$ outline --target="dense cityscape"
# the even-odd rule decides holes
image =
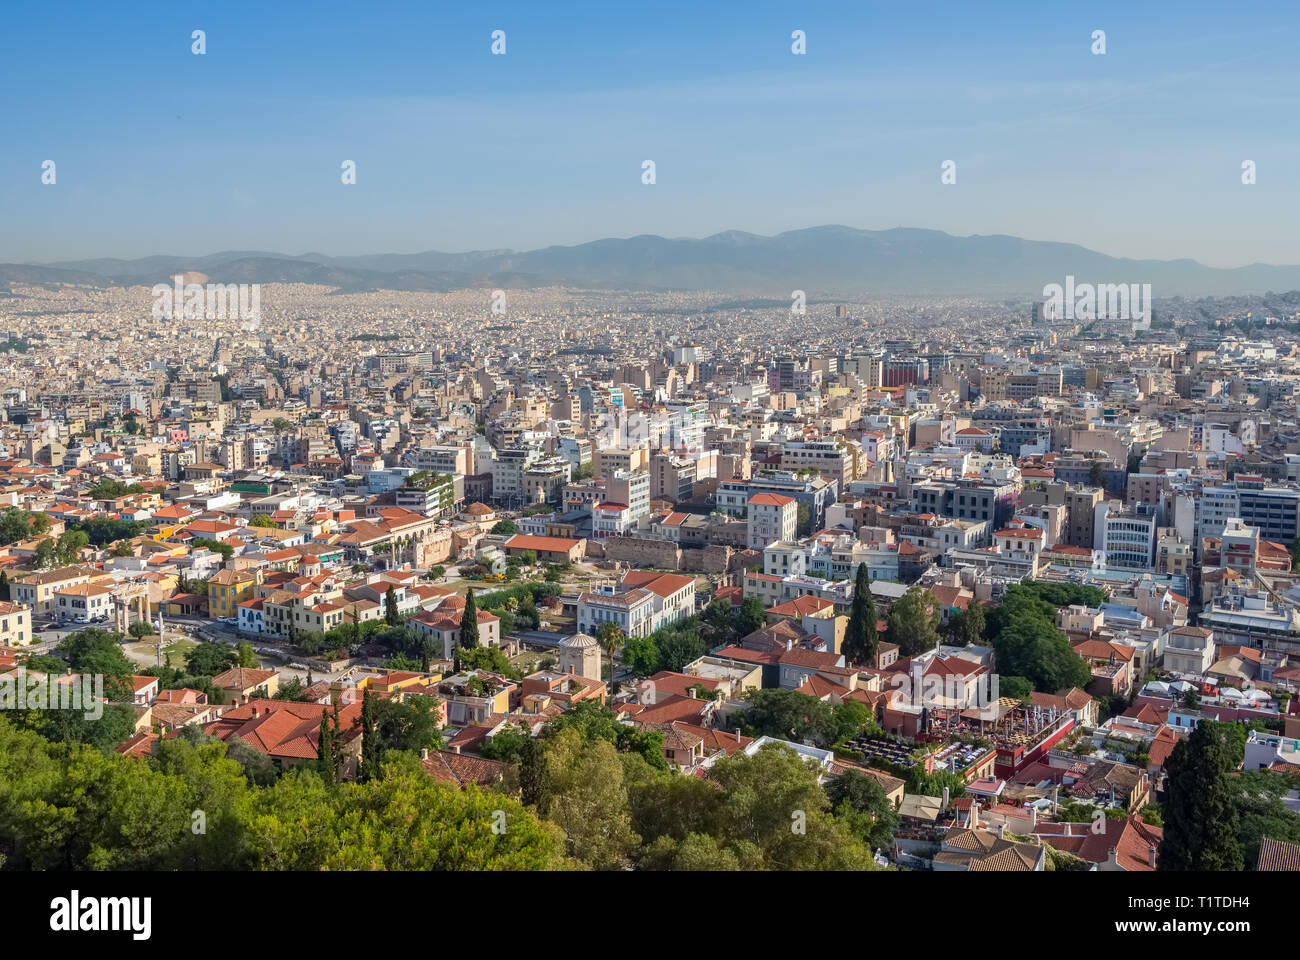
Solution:
[[[653,932],[745,952],[779,902],[787,931],[844,920],[877,942],[1022,952],[1031,937],[1074,943],[1191,937],[1221,950],[1288,927],[1286,872],[1300,871],[1300,243],[1285,213],[1300,203],[1291,102],[1297,9],[1197,4],[864,4],[534,3],[92,4],[7,10],[0,55],[8,67],[0,187],[0,899],[23,944],[184,948],[220,921],[268,921],[290,949],[424,949],[451,933],[477,951],[574,918],[609,951]],[[796,904],[788,874],[834,873],[812,902]],[[667,913],[664,880],[681,879],[692,910]],[[997,872],[996,892],[959,874]]]
[[[196,274],[177,279],[192,315],[160,315],[158,288],[11,283],[3,307],[2,630],[0,853],[11,868],[828,869],[1133,871],[1294,869],[1300,836],[1300,661],[1300,467],[1298,318],[1249,310],[1204,321],[1205,302],[1156,303],[1151,322],[1055,319],[1042,300],[740,301],[718,294],[535,289],[347,293],[308,284],[265,284],[256,316],[219,302],[226,291]],[[129,832],[111,790],[78,789],[84,777],[138,791],[148,835]],[[51,804],[74,813],[57,831],[32,812]]]

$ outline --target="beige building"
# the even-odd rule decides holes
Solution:
[[[54,613],[60,620],[81,623],[105,622],[114,612],[112,587],[107,584],[93,583],[88,582],[59,588],[54,594]]]
[[[15,602],[28,606],[34,616],[51,616],[57,612],[56,594],[59,590],[100,580],[112,581],[112,574],[85,567],[71,566],[29,575],[13,583],[13,597]]]
[[[0,645],[13,646],[24,646],[32,640],[32,625],[30,608],[22,604],[0,601]]]
[[[601,651],[596,639],[587,634],[577,633],[560,641],[558,649],[558,668],[560,672],[593,679],[601,679]]]
[[[593,467],[593,475],[602,477],[611,475],[616,471],[630,471],[647,470],[649,466],[649,450],[644,448],[609,448],[595,451]]]

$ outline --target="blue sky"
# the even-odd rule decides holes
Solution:
[[[227,249],[344,254],[535,247],[646,233],[696,237],[732,228],[766,234],[831,222],[873,229],[906,226],[1076,242],[1118,256],[1197,259],[1208,264],[1300,263],[1300,236],[1291,226],[1300,196],[1300,67],[1293,53],[1300,16],[1295,5],[1156,4],[956,3],[445,3],[59,3],[11,7],[0,40],[0,261],[38,262],[95,256],[196,255]],[[489,53],[494,29],[507,31],[507,55]],[[190,54],[193,29],[206,30],[207,55]],[[807,32],[807,55],[789,52],[794,28]],[[340,184],[342,161],[357,162],[357,185]],[[1089,52],[1094,29],[1106,30],[1107,55]],[[1241,185],[1241,162],[1257,163],[1257,185]],[[57,163],[57,185],[39,182],[44,160]],[[940,184],[940,164],[957,163],[957,184]],[[657,163],[657,184],[640,183],[645,158]]]

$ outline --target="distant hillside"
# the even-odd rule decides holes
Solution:
[[[1024,240],[1008,236],[957,237],[939,231],[903,228],[871,232],[842,226],[822,226],[766,237],[731,231],[700,239],[669,239],[657,236],[605,239],[574,246],[554,246],[526,252],[495,250],[454,254],[437,252],[339,257],[230,251],[198,257],[156,256],[133,260],[95,259],[37,266],[0,264],[0,282],[153,285],[182,270],[198,270],[219,282],[300,282],[326,284],[345,290],[445,290],[468,287],[519,287],[561,284],[600,289],[713,290],[784,299],[796,288],[813,295],[868,296],[872,294],[932,296],[969,295],[1031,299],[1048,283],[1063,283],[1067,274],[1090,283],[1151,283],[1154,298],[1249,295],[1300,289],[1300,266],[1253,265],[1229,270],[1208,267],[1191,260],[1159,261],[1115,258],[1072,244]]]

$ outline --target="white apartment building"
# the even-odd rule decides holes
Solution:
[[[1094,547],[1104,551],[1107,566],[1138,571],[1149,571],[1154,568],[1158,523],[1155,511],[1130,511],[1122,509],[1116,501],[1102,501],[1095,509],[1094,534]]]
[[[763,493],[755,495],[748,500],[748,548],[760,551],[773,541],[792,541],[796,538],[797,526],[797,501],[793,498],[778,494]]]
[[[775,576],[802,576],[808,572],[808,549],[802,542],[776,541],[767,545],[763,550],[764,563],[763,568],[764,573]]]
[[[605,503],[624,504],[628,508],[629,519],[632,523],[649,514],[651,482],[650,473],[642,471],[614,470],[611,475],[605,478]]]
[[[1202,627],[1184,626],[1170,631],[1165,641],[1163,656],[1163,667],[1172,672],[1201,678],[1215,661],[1215,645],[1213,631]]]
[[[628,637],[646,636],[662,628],[692,615],[695,611],[695,578],[690,576],[649,571],[629,571],[619,585],[606,585],[580,596],[578,604],[577,631],[597,637],[603,623],[613,623]]]
[[[846,441],[843,447],[835,441],[793,441],[782,445],[780,468],[787,471],[814,470],[825,479],[836,482],[838,490],[843,490],[846,483],[857,478],[858,474],[860,448]]]
[[[1300,487],[1271,484],[1261,478],[1238,475],[1235,480],[1216,487],[1203,487],[1199,501],[1198,538],[1215,537],[1221,534],[1230,519],[1238,518],[1248,525],[1258,527],[1262,539],[1289,545],[1300,535]]]
[[[54,593],[54,611],[60,619],[78,622],[93,622],[112,615],[112,591],[111,587],[90,583],[84,583],[79,585],[64,587]]]

